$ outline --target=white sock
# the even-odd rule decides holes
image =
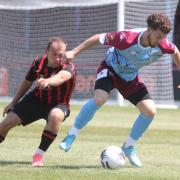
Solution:
[[[69,131],[68,133],[69,135],[73,135],[77,136],[80,130],[81,129],[77,129],[77,128],[73,126]]]
[[[136,140],[135,140],[130,137],[129,136],[125,143],[125,147],[134,146],[136,142]]]
[[[42,157],[44,153],[44,151],[38,148],[36,151],[36,153],[40,154]]]

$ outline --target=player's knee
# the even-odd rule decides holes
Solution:
[[[12,112],[8,113],[8,114],[3,120],[0,125],[0,129],[3,129],[5,131],[7,128],[9,130],[10,129],[21,124],[22,123],[20,118],[13,112]]]
[[[156,108],[154,107],[149,108],[151,109],[147,109],[145,113],[144,113],[146,116],[153,117],[156,115]]]
[[[49,114],[48,119],[49,121],[54,124],[58,124],[64,120],[64,116],[63,112],[61,113],[55,112],[57,111],[53,111]]]
[[[5,119],[1,124],[1,130],[2,128],[4,132],[5,131],[9,130],[14,127],[20,124],[19,123],[19,122],[14,119]]]
[[[95,97],[94,100],[96,104],[96,105],[101,106],[104,104],[106,104],[104,103],[108,100],[107,99],[106,97],[100,97],[102,96],[98,97]]]

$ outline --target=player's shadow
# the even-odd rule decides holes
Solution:
[[[98,169],[102,167],[97,165],[92,166],[94,165],[78,165],[80,166],[76,165],[61,165],[57,166],[43,166],[45,167],[52,168],[67,169],[73,169],[71,170],[75,169],[74,170],[78,169],[76,170],[81,169],[87,169],[85,168],[90,169]]]
[[[63,165],[55,166],[51,165],[53,166],[44,166],[44,169],[46,167],[51,168],[68,169],[74,170],[85,169],[103,169],[102,166],[98,165],[78,165],[80,166],[76,165]],[[130,169],[135,168],[130,165],[126,165],[126,166],[122,168]]]
[[[102,167],[97,165],[64,165],[48,166],[44,165],[43,167],[38,167],[41,168],[50,168],[55,169],[53,168],[62,169],[72,170],[87,169],[102,169]],[[27,161],[0,161],[0,166],[15,165],[31,165],[31,162]],[[128,169],[133,167],[129,165],[125,167],[124,168]]]
[[[21,165],[19,164],[23,165],[27,165],[31,164],[31,162],[25,161],[0,161],[0,166],[13,165],[18,164]]]
[[[79,166],[77,165],[72,166],[74,165],[66,165],[68,166],[64,165],[60,165],[59,166],[57,165],[55,166],[51,165],[53,166],[48,166],[44,165],[44,166],[40,168],[52,168],[67,169],[75,169],[73,170],[78,169],[76,170],[81,169],[87,169],[85,168],[91,169],[95,169],[100,168],[100,166],[96,166],[86,165],[82,166],[84,165]],[[15,165],[31,165],[31,162],[27,161],[0,161],[0,166]]]

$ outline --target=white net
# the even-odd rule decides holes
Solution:
[[[18,85],[25,75],[33,59],[38,55],[42,55],[46,47],[48,40],[51,36],[61,36],[67,40],[68,44],[68,49],[71,49],[90,36],[97,33],[116,31],[117,29],[117,22],[122,20],[121,19],[117,20],[118,6],[118,0],[113,0],[99,1],[91,0],[91,2],[84,0],[74,2],[74,1],[52,0],[37,1],[33,3],[31,1],[21,0],[12,0],[6,1],[1,0],[0,7],[0,64],[0,92],[0,96],[14,96]],[[73,99],[86,99],[92,97],[95,79],[96,70],[99,64],[104,59],[106,47],[99,45],[90,50],[86,51],[77,57],[74,61],[77,69],[77,75],[78,75],[76,87],[73,95]],[[162,101],[163,104],[166,101],[173,102],[173,94],[172,75],[171,60],[169,56],[164,56],[159,62],[145,68],[141,72],[142,76],[151,93],[154,100],[158,102]],[[142,1],[138,0],[125,0],[125,28],[131,28],[146,27],[146,19],[148,15],[154,12],[161,12],[169,16],[173,23],[174,15],[178,0],[146,0]],[[116,100],[116,93],[112,92],[110,99]],[[172,40],[172,32],[168,38]]]
[[[152,96],[156,103],[161,104],[173,104],[174,102],[173,86],[172,73],[172,64],[171,57],[168,55],[164,55],[159,61],[149,66],[142,69],[141,71],[141,75],[151,93]],[[132,1],[126,2],[125,11],[125,27],[127,28],[140,27],[145,27],[146,25],[146,21],[147,15],[148,15],[154,12],[157,13],[161,13],[166,14],[170,18],[171,22],[174,22],[174,18],[178,0],[151,0],[141,1],[135,0],[137,1]],[[168,35],[168,39],[171,40],[173,39],[173,31],[170,31],[172,32]]]

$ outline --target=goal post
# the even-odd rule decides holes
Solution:
[[[16,0],[3,1],[0,5],[0,72],[4,72],[0,74],[0,97],[13,97],[21,81],[24,77],[30,65],[35,57],[44,53],[48,40],[52,36],[61,36],[68,41],[68,51],[76,46],[87,38],[97,33],[117,31],[126,29],[146,27],[146,19],[149,14],[156,12],[168,15],[173,23],[178,0],[98,0],[76,0],[76,3],[72,0],[44,0],[38,1]],[[165,54],[158,62],[142,69],[140,73],[149,89],[152,96],[156,103],[165,104],[174,104],[174,103],[171,57]],[[98,45],[82,53],[74,60],[77,70],[77,83],[72,98],[74,101],[79,102],[92,97],[97,67],[104,58],[107,47]],[[118,95],[116,91],[112,91],[109,102],[113,101],[114,103],[122,105],[124,102],[122,96]],[[169,40],[172,40],[172,32],[168,36]]]
[[[125,22],[125,0],[119,0],[118,3],[117,18],[117,31],[121,31],[124,30]],[[117,91],[117,101],[118,105],[122,106],[124,103],[124,99],[122,95]]]
[[[166,54],[161,57],[159,61],[141,69],[140,74],[142,77],[150,92],[152,97],[157,105],[169,105],[169,107],[174,106],[174,95],[173,88],[172,65],[172,61],[171,56]],[[146,0],[142,1],[136,0],[130,0],[125,2],[125,28],[130,29],[135,27],[136,25],[136,28],[146,27],[146,20],[147,16],[153,13],[162,13],[168,16],[173,24],[174,22],[174,18],[176,9],[178,2],[178,0],[163,0],[165,1],[157,0]],[[169,33],[168,38],[171,42],[173,38],[173,30]]]
[[[177,6],[178,0],[173,1],[167,0],[163,1],[147,0],[118,0],[117,21],[117,30],[120,31],[125,29],[138,28],[142,28],[146,27],[146,20],[147,16],[154,12],[166,14],[170,18],[173,23],[174,21],[175,11]],[[147,67],[141,68],[140,73],[149,89],[156,104],[169,105],[174,105],[174,101],[172,73],[171,57],[169,55],[165,55],[157,62]],[[124,100],[121,94],[117,92],[117,101],[119,105],[124,105]],[[172,40],[172,31],[168,37],[170,41]],[[165,67],[167,69],[164,71]]]

